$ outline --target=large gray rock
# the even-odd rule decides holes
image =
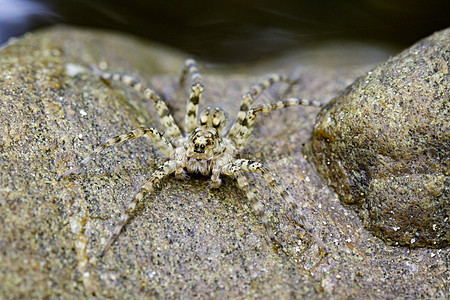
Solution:
[[[310,144],[313,159],[319,171],[337,191],[342,202],[356,207],[366,227],[389,244],[398,244],[413,247],[445,247],[450,245],[450,51],[450,28],[421,41],[361,77],[327,105],[318,117]]]
[[[75,165],[97,145],[108,138],[144,124],[158,126],[153,107],[131,89],[119,84],[106,85],[91,70],[81,68],[106,61],[109,70],[133,74],[166,97],[179,123],[183,119],[187,91],[177,92],[176,81],[185,56],[165,48],[115,34],[63,28],[56,28],[27,36],[0,50],[0,298],[83,298],[87,296],[101,298],[199,297],[206,298],[383,298],[407,297],[444,298],[449,296],[448,249],[409,249],[387,246],[363,228],[356,213],[343,207],[335,196],[310,169],[302,153],[302,144],[306,142],[311,132],[318,109],[298,107],[275,113],[259,122],[253,137],[243,155],[260,160],[276,173],[278,178],[305,210],[310,221],[332,252],[323,259],[317,246],[298,224],[298,218],[257,175],[253,177],[271,224],[285,251],[276,251],[266,242],[264,228],[233,180],[225,178],[219,190],[209,190],[207,177],[193,176],[184,182],[169,177],[156,192],[146,197],[114,245],[100,260],[97,255],[124,208],[148,176],[165,158],[144,138],[109,150],[79,173],[61,181],[56,181],[57,175]],[[255,66],[229,69],[207,67],[199,62],[205,81],[204,104],[219,104],[233,115],[237,112],[242,92],[269,73],[281,71],[288,75],[301,63],[300,83],[293,89],[293,95],[327,100],[372,66],[367,60],[377,49],[372,47],[354,48],[347,46],[339,51],[334,47],[320,49]],[[278,87],[274,91],[264,94],[259,101],[269,101],[277,97]]]

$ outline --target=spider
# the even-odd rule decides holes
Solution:
[[[198,173],[211,177],[210,188],[218,188],[221,183],[220,174],[236,178],[238,186],[246,195],[253,208],[258,215],[267,233],[266,239],[278,248],[282,247],[276,238],[269,223],[261,204],[255,195],[255,191],[249,187],[249,183],[243,173],[248,172],[255,172],[260,173],[269,186],[291,205],[300,218],[306,231],[313,237],[323,252],[328,253],[327,248],[322,241],[315,233],[312,227],[293,198],[276,180],[270,171],[259,162],[253,160],[238,158],[238,154],[245,146],[252,132],[257,115],[283,108],[298,105],[305,105],[319,107],[323,106],[321,102],[296,98],[290,98],[269,104],[262,104],[251,106],[255,98],[265,90],[277,82],[294,83],[285,76],[274,74],[261,83],[252,86],[243,96],[239,112],[233,125],[227,128],[227,113],[219,107],[211,106],[205,107],[198,117],[199,102],[203,91],[202,77],[193,59],[187,59],[181,72],[180,85],[185,82],[189,73],[191,80],[191,90],[186,109],[184,135],[175,122],[164,100],[159,97],[152,89],[143,87],[143,85],[128,75],[106,73],[95,69],[102,79],[106,81],[114,80],[122,82],[132,87],[147,99],[153,101],[163,127],[164,133],[152,127],[139,127],[127,133],[109,139],[98,147],[77,165],[58,176],[58,180],[64,178],[77,171],[91,161],[103,150],[116,144],[121,143],[147,135],[155,145],[168,159],[164,164],[155,170],[130,202],[99,254],[101,258],[118,237],[129,220],[137,205],[147,194],[153,192],[160,180],[173,173],[179,179],[186,178],[186,173]]]

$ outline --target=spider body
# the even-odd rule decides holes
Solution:
[[[252,87],[243,97],[237,119],[228,130],[227,125],[228,118],[226,112],[219,107],[211,106],[207,107],[198,115],[198,108],[203,89],[202,78],[193,59],[185,60],[180,82],[184,82],[189,73],[191,80],[191,93],[187,103],[184,134],[176,124],[166,104],[153,90],[146,88],[129,76],[117,74],[103,73],[98,74],[105,80],[116,80],[126,83],[138,91],[147,99],[153,101],[164,130],[164,134],[154,128],[139,127],[132,131],[109,139],[97,148],[76,166],[60,175],[58,179],[64,178],[75,172],[88,163],[105,148],[147,135],[161,152],[168,158],[166,162],[152,173],[149,178],[130,202],[100,253],[101,257],[117,238],[138,204],[144,196],[153,191],[161,179],[173,173],[176,178],[187,178],[186,173],[198,173],[211,177],[210,188],[220,188],[221,181],[220,176],[225,175],[236,178],[239,188],[244,191],[253,208],[257,212],[266,231],[268,240],[272,242],[278,247],[282,247],[276,238],[270,226],[260,201],[256,198],[255,191],[251,189],[244,173],[249,172],[261,173],[268,185],[293,207],[300,218],[304,227],[314,238],[319,247],[324,251],[328,251],[321,239],[317,236],[297,203],[287,191],[278,184],[271,172],[259,162],[251,160],[238,158],[239,152],[245,147],[253,129],[255,119],[258,114],[270,112],[274,110],[296,105],[309,105],[318,107],[322,106],[321,102],[295,98],[290,98],[269,104],[251,105],[255,97],[275,83],[281,81],[292,83],[288,78],[280,75],[273,75],[263,82]]]

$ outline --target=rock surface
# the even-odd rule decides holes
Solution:
[[[311,140],[312,157],[319,171],[337,191],[342,202],[357,207],[366,227],[387,243],[412,247],[446,247],[450,245],[450,51],[450,28],[421,41],[361,77],[340,95],[331,101],[318,117]]]
[[[145,138],[109,150],[77,174],[61,181],[56,181],[57,175],[73,166],[108,137],[123,133],[140,125],[157,125],[154,108],[131,89],[115,83],[108,85],[87,68],[91,64],[107,64],[108,70],[134,75],[164,95],[179,122],[183,119],[187,91],[177,91],[177,78],[185,56],[160,46],[110,33],[78,30],[64,27],[36,33],[14,42],[0,51],[0,268],[0,298],[150,298],[198,297],[207,298],[389,298],[404,297],[449,298],[449,249],[411,249],[388,246],[364,229],[356,213],[343,207],[334,193],[326,187],[309,166],[302,153],[302,144],[306,142],[311,132],[317,109],[300,107],[274,113],[260,121],[243,156],[259,160],[276,173],[279,180],[305,209],[309,219],[332,253],[323,258],[317,246],[298,224],[298,217],[267,186],[258,175],[251,176],[274,230],[285,251],[276,250],[266,242],[264,228],[233,180],[225,177],[219,190],[209,190],[207,177],[193,176],[184,182],[169,177],[155,193],[146,197],[116,242],[102,259],[97,255],[124,208],[148,176],[164,159]],[[235,116],[243,92],[270,72],[296,73],[301,79],[291,93],[311,99],[329,99],[374,65],[368,62],[377,48],[346,48],[340,54],[331,47],[252,66],[229,69],[198,64],[205,79],[204,104],[219,104]],[[258,101],[267,102],[278,97],[282,86],[262,95]]]

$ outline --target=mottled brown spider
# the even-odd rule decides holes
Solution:
[[[104,80],[115,80],[123,82],[138,91],[147,99],[153,101],[165,132],[163,133],[152,127],[140,127],[128,133],[111,138],[97,148],[76,166],[58,176],[59,180],[77,171],[89,162],[104,149],[111,146],[147,135],[157,147],[168,159],[165,163],[153,172],[148,180],[140,189],[128,206],[100,253],[101,257],[117,238],[141,199],[147,194],[153,191],[158,182],[168,175],[174,173],[176,178],[184,178],[186,173],[199,173],[206,176],[211,175],[210,188],[218,188],[221,183],[220,175],[224,174],[236,178],[239,188],[243,190],[266,230],[268,239],[278,247],[281,247],[270,226],[260,201],[256,198],[254,190],[250,189],[249,184],[243,173],[248,172],[256,172],[261,173],[266,182],[286,201],[291,205],[300,218],[306,231],[313,236],[317,244],[323,251],[327,252],[327,248],[322,241],[316,234],[297,203],[288,192],[278,184],[271,172],[259,162],[246,159],[238,159],[237,155],[245,146],[252,132],[256,116],[261,113],[268,113],[275,110],[296,105],[304,105],[322,107],[321,102],[296,98],[290,98],[269,104],[261,104],[251,107],[253,101],[260,93],[274,84],[281,81],[291,83],[287,77],[276,74],[271,76],[264,81],[251,87],[249,91],[244,94],[236,122],[227,130],[227,119],[225,111],[218,107],[209,106],[204,109],[197,118],[199,103],[203,90],[202,78],[193,59],[186,59],[180,82],[184,82],[189,73],[192,81],[190,97],[187,103],[184,134],[176,124],[165,102],[151,88],[144,88],[142,84],[136,81],[132,77],[125,75],[105,73],[98,71]]]

